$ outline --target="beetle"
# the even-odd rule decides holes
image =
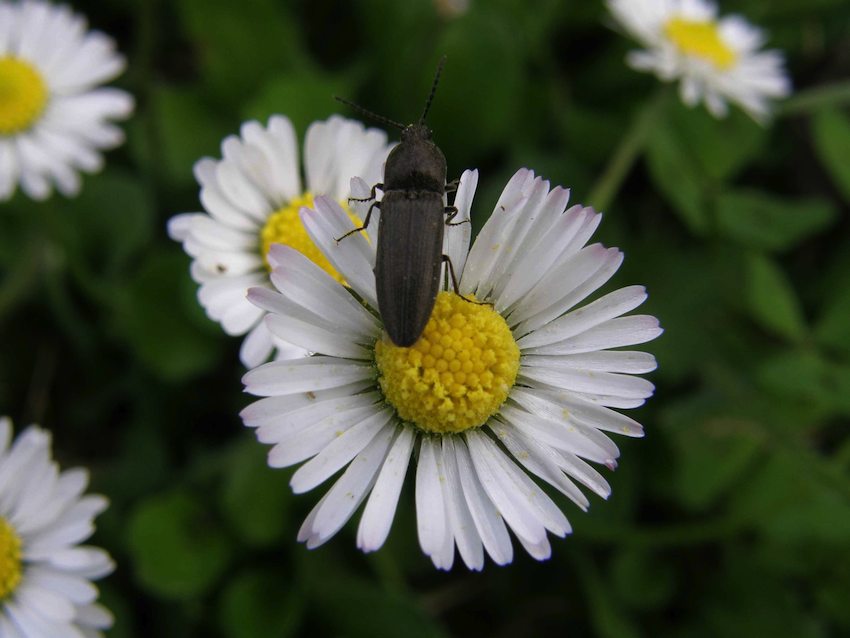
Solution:
[[[381,210],[376,251],[375,275],[378,306],[386,330],[392,342],[401,347],[411,346],[419,339],[431,315],[440,287],[441,265],[446,262],[457,293],[457,282],[449,257],[442,253],[444,226],[450,225],[458,210],[453,206],[444,206],[443,195],[457,190],[457,182],[446,184],[447,164],[443,152],[432,140],[433,133],[425,123],[445,60],[444,56],[440,62],[422,115],[417,122],[405,126],[370,112],[343,99],[338,100],[378,120],[401,129],[401,141],[390,153],[385,164],[383,182],[372,186],[369,197],[350,201],[372,201],[380,189],[384,198],[371,204],[362,225],[336,240],[367,228],[374,208]]]

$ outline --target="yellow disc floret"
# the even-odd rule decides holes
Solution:
[[[490,306],[470,302],[453,293],[443,292],[438,295],[432,315],[420,339],[412,347],[398,347],[386,338],[376,342],[375,353],[379,374],[379,382],[385,397],[401,418],[430,433],[457,433],[483,425],[501,406],[514,384],[519,366],[519,349],[505,320]]]
[[[262,256],[267,268],[270,268],[267,257],[272,244],[277,243],[288,245],[302,253],[324,270],[338,282],[345,283],[343,279],[324,255],[310,238],[298,215],[301,207],[314,208],[314,197],[312,193],[308,192],[291,200],[285,205],[270,215],[261,231],[260,240],[260,248]],[[340,204],[348,214],[354,224],[358,227],[362,224],[361,220],[349,210],[346,201]]]
[[[29,129],[42,113],[48,101],[48,90],[45,82],[40,73],[30,64],[15,57],[3,56],[0,60],[0,136],[9,136]]]
[[[20,581],[22,575],[21,552],[21,542],[14,529],[4,518],[0,516],[0,602],[14,592]]]
[[[727,69],[734,65],[737,58],[736,53],[723,40],[720,35],[717,23],[710,21],[697,21],[678,18],[673,18],[666,23],[664,30],[666,35],[676,46],[679,50],[685,54],[700,58],[712,64],[717,68],[722,70]]]

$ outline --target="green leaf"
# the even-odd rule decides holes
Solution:
[[[290,490],[288,486],[286,473],[269,468],[266,461],[267,450],[251,436],[242,441],[234,450],[224,482],[221,502],[224,514],[242,538],[251,545],[260,546],[269,545],[279,539],[287,524],[290,502]]]
[[[843,547],[850,534],[850,504],[846,497],[847,492],[840,493],[801,469],[803,464],[787,455],[794,454],[794,449],[774,456],[756,470],[752,470],[748,481],[741,484],[732,497],[730,503],[732,510],[749,517],[756,529],[765,537],[781,543],[828,543]]]
[[[717,224],[721,233],[746,245],[770,251],[782,251],[793,247],[803,240],[829,227],[837,216],[837,210],[829,201],[817,199],[791,200],[774,196],[764,192],[746,189],[723,192],[717,199]]]
[[[637,244],[635,237],[629,237],[628,253],[620,276],[623,281],[642,281],[647,283],[649,298],[640,311],[659,317],[665,332],[647,348],[656,355],[660,368],[653,374],[659,379],[676,382],[701,374],[707,363],[719,358],[727,360],[741,351],[743,334],[739,328],[741,296],[741,255],[735,247],[717,242],[695,244],[678,240],[671,234],[658,235],[659,230],[651,229],[652,239]]]
[[[793,288],[780,268],[769,258],[757,253],[752,253],[747,260],[746,289],[747,306],[754,320],[767,330],[783,338],[793,342],[799,341],[806,335],[806,327],[799,301]]]
[[[762,363],[756,372],[756,380],[765,390],[779,397],[790,398],[814,405],[835,414],[850,415],[850,366],[831,362],[814,352],[802,350],[794,350],[778,354]]]
[[[297,590],[295,579],[282,579],[279,570],[253,570],[244,572],[229,580],[227,587],[224,591],[219,609],[220,624],[227,638],[285,638],[298,635],[304,612],[305,602],[302,596]]]
[[[672,111],[670,125],[683,145],[692,155],[700,168],[706,175],[719,182],[733,177],[751,161],[761,150],[767,138],[766,129],[760,126],[740,110],[734,109],[724,119],[718,119],[712,116],[703,108],[689,108],[677,100]]]
[[[656,128],[649,139],[647,149],[647,159],[649,171],[653,182],[672,206],[683,222],[694,235],[704,235],[708,227],[708,217],[706,208],[707,196],[705,189],[705,179],[697,163],[683,143],[683,141],[671,127],[662,125]]]
[[[839,288],[828,292],[825,307],[815,326],[814,332],[818,343],[830,348],[834,348],[850,355],[850,272],[845,272],[844,282]]]
[[[676,461],[672,485],[679,503],[693,511],[705,511],[718,503],[723,496],[734,490],[761,448],[761,436],[755,428],[747,427],[746,421],[730,416],[704,414],[702,421],[686,423],[678,421],[670,428]],[[704,408],[715,411],[718,405],[724,405],[717,400]]]
[[[814,145],[821,162],[830,174],[836,186],[843,195],[845,200],[850,202],[850,119],[843,113],[831,107],[817,112],[812,120]]]
[[[124,287],[116,291],[113,300],[113,323],[115,332],[127,345],[138,359],[163,378],[172,381],[188,378],[209,369],[219,354],[220,341],[198,329],[198,324],[215,335],[215,327],[202,317],[202,311],[196,299],[196,286],[189,276],[187,258],[172,247],[172,250],[153,252]]]
[[[150,497],[139,504],[131,514],[128,526],[129,546],[136,575],[140,583],[151,592],[164,597],[179,599],[192,598],[202,595],[213,586],[224,572],[230,560],[231,549],[220,529],[214,526],[197,496],[185,490],[176,490]]]

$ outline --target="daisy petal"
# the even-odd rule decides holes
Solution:
[[[372,441],[351,463],[317,507],[311,526],[311,536],[307,543],[308,548],[313,549],[328,540],[345,524],[373,486],[379,471],[386,457],[393,435],[393,428],[384,428]]]
[[[357,532],[357,547],[366,552],[375,551],[381,547],[389,534],[411,455],[415,438],[412,429],[403,427],[399,429],[398,434],[379,474],[363,512]]]

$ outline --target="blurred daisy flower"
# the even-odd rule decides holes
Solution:
[[[67,197],[78,194],[81,184],[79,171],[92,173],[101,169],[104,161],[99,151],[117,146],[124,141],[123,132],[110,121],[125,118],[133,111],[134,101],[128,93],[114,88],[96,88],[121,73],[125,65],[124,58],[116,52],[113,40],[100,32],[88,31],[85,18],[72,12],[67,6],[55,6],[39,1],[7,2],[0,0],[0,201],[11,199],[18,183],[29,197],[38,200],[47,199],[54,186]]]
[[[535,479],[549,484],[585,510],[590,503],[578,484],[605,498],[611,492],[605,479],[589,462],[615,467],[619,451],[604,431],[642,437],[642,425],[610,408],[639,407],[654,391],[652,383],[635,376],[657,367],[653,355],[614,348],[647,342],[662,333],[656,318],[644,315],[623,316],[646,300],[644,287],[633,286],[613,291],[586,305],[580,305],[615,273],[622,261],[620,250],[587,243],[602,217],[586,206],[567,207],[569,193],[522,169],[512,177],[470,251],[470,224],[447,227],[444,247],[460,279],[459,291],[475,304],[447,290],[440,293],[422,337],[410,348],[395,346],[385,334],[378,314],[374,275],[375,245],[359,234],[334,242],[353,226],[348,215],[332,198],[316,198],[314,210],[301,209],[302,219],[312,239],[347,282],[346,288],[304,256],[285,246],[273,246],[269,255],[275,289],[252,288],[248,298],[267,313],[268,329],[316,354],[298,360],[270,362],[245,374],[247,392],[261,397],[240,414],[261,442],[273,445],[267,461],[275,468],[302,464],[290,481],[296,494],[311,490],[343,471],[305,520],[297,537],[313,549],[331,538],[366,500],[357,533],[357,547],[367,552],[379,549],[388,535],[411,458],[415,459],[415,499],[420,546],[439,569],[451,569],[456,548],[467,567],[480,570],[486,553],[500,566],[514,558],[509,528],[528,553],[539,561],[550,556],[549,533],[562,537],[572,531],[566,517]],[[461,178],[455,201],[459,220],[468,219],[478,171],[466,171]],[[354,180],[353,189],[359,198],[369,192],[365,182]]]
[[[296,356],[304,351],[271,334],[262,319],[266,313],[246,300],[246,293],[251,286],[270,285],[268,255],[271,246],[277,243],[288,245],[301,252],[339,282],[344,280],[309,237],[299,218],[301,206],[312,207],[315,195],[328,195],[347,207],[350,179],[357,174],[377,182],[382,174],[383,164],[390,149],[384,132],[338,116],[311,125],[307,130],[303,161],[306,185],[302,184],[297,142],[292,124],[287,117],[273,116],[265,128],[256,121],[244,123],[240,136],[229,136],[222,144],[223,160],[204,158],[195,165],[195,175],[201,186],[200,198],[206,212],[177,215],[169,221],[168,230],[172,238],[183,243],[184,250],[192,257],[191,275],[200,286],[198,298],[210,318],[220,323],[228,335],[246,335],[240,353],[241,361],[249,368],[268,360],[276,349],[278,357]]]
[[[662,81],[680,80],[679,90],[682,101],[689,106],[704,102],[710,113],[719,118],[728,114],[727,100],[736,103],[758,122],[764,122],[770,113],[770,100],[788,96],[791,90],[790,81],[786,73],[782,54],[776,50],[760,51],[766,39],[760,30],[735,14],[718,19],[716,6],[706,0],[608,0],[608,7],[620,25],[644,46],[645,50],[631,52],[627,58],[629,65],[638,70],[654,72]]]
[[[78,468],[61,472],[51,457],[49,433],[35,426],[29,427],[12,442],[12,424],[8,418],[0,418],[0,635],[4,638],[28,638],[39,636],[54,638],[76,638],[102,636],[101,630],[109,628],[113,621],[111,614],[96,602],[98,591],[91,581],[112,573],[115,564],[103,549],[81,545],[94,531],[93,518],[107,507],[107,499],[98,495],[82,495],[88,484],[88,471]]]

